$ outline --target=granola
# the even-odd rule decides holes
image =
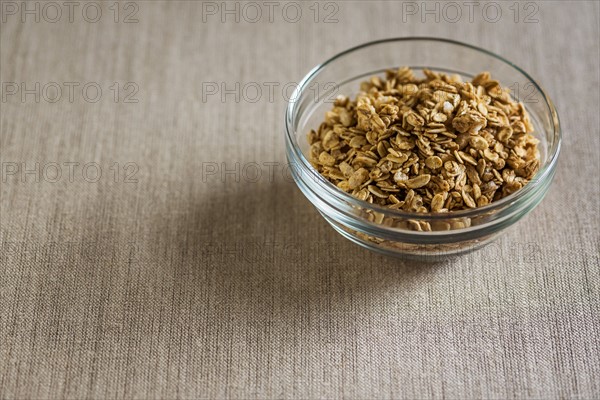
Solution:
[[[424,78],[418,79],[410,68],[404,67],[397,70],[387,70],[385,80],[377,76],[361,84],[360,91],[353,101],[344,96],[339,96],[319,127],[308,134],[311,164],[325,177],[342,190],[364,201],[396,209],[423,213],[470,209],[483,206],[509,195],[520,189],[529,182],[539,169],[540,158],[537,146],[539,142],[532,134],[534,130],[523,104],[512,99],[508,89],[504,88],[486,72],[481,73],[468,82],[463,82],[460,77],[424,70]]]

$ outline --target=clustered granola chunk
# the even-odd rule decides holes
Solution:
[[[527,184],[539,169],[540,159],[537,147],[539,141],[532,135],[533,127],[522,103],[514,101],[507,90],[487,72],[475,76],[471,82],[463,82],[460,77],[424,70],[424,79],[417,79],[411,69],[404,67],[397,70],[388,70],[384,81],[378,75],[361,84],[360,91],[353,102],[346,96],[338,96],[331,111],[326,112],[324,123],[308,134],[311,164],[325,177],[339,188],[362,200],[391,208],[423,213],[467,209],[484,206],[517,191]]]

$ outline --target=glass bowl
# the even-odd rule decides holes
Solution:
[[[504,230],[518,221],[539,204],[547,192],[554,175],[561,142],[561,133],[558,115],[553,104],[537,83],[525,72],[512,63],[486,50],[455,41],[432,38],[398,38],[371,42],[342,52],[310,71],[298,85],[286,109],[285,127],[286,133],[286,152],[292,175],[297,185],[323,216],[341,235],[362,246],[388,255],[427,259],[431,259],[468,252],[481,247],[495,239]],[[309,147],[306,136],[311,129],[317,129],[336,96],[343,95],[355,98],[361,82],[374,75],[381,75],[388,69],[396,69],[402,66],[409,66],[418,74],[424,69],[457,74],[467,81],[482,71],[489,71],[502,86],[510,88],[515,99],[524,103],[535,129],[534,135],[540,140],[540,170],[528,184],[513,194],[480,208],[442,213],[415,213],[389,209],[360,200],[339,189],[319,174],[308,161]]]

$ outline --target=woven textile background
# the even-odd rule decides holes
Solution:
[[[562,398],[587,399],[600,398],[599,135],[599,3],[594,1],[476,2],[473,7],[464,3],[380,1],[269,3],[140,0],[120,3],[11,2],[2,0],[0,28],[1,132],[0,399],[349,398],[445,398],[449,399]],[[498,242],[478,252],[432,264],[390,259],[357,247],[334,232],[290,180],[284,157],[283,112],[291,88],[315,65],[345,49],[370,40],[413,35],[451,38],[484,47],[518,64],[542,84],[559,109],[565,142],[554,183],[545,201]]]

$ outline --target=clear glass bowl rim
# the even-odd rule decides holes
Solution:
[[[301,161],[300,165],[303,173],[307,173],[319,182],[321,187],[337,200],[347,203],[353,206],[378,212],[390,217],[429,221],[456,218],[464,218],[475,217],[482,214],[497,212],[517,202],[536,188],[539,183],[552,178],[554,169],[559,155],[562,139],[561,125],[557,111],[552,101],[538,83],[525,71],[513,63],[494,53],[476,46],[453,40],[431,37],[398,37],[372,41],[348,49],[334,56],[313,68],[300,82],[294,91],[286,108],[285,127],[287,139],[291,145],[295,158]],[[488,205],[469,210],[451,211],[443,213],[423,214],[392,209],[387,208],[358,199],[336,187],[313,168],[300,149],[293,127],[296,106],[305,88],[309,87],[315,77],[331,63],[351,53],[368,47],[386,43],[407,41],[427,41],[445,43],[465,47],[495,58],[515,69],[530,81],[543,98],[552,117],[553,133],[553,141],[552,146],[548,151],[546,162],[530,182],[521,189],[510,195]]]

